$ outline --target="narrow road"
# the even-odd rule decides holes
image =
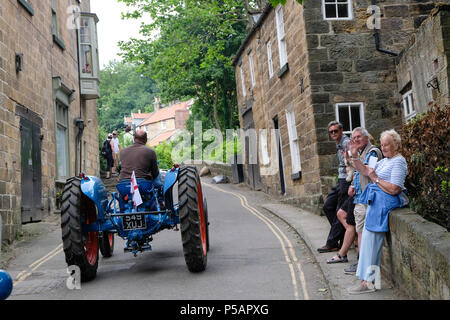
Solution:
[[[210,246],[207,269],[201,273],[189,273],[184,260],[180,232],[165,230],[155,235],[152,243],[153,251],[139,254],[134,258],[132,254],[122,252],[126,242],[115,236],[115,250],[112,258],[100,258],[97,276],[93,281],[81,284],[81,289],[69,290],[65,284],[68,276],[61,243],[61,232],[56,222],[54,229],[29,242],[24,243],[20,249],[16,258],[10,264],[7,270],[14,279],[14,289],[9,299],[89,300],[93,299],[110,300],[139,300],[143,299],[156,300],[272,300],[291,300],[330,299],[329,291],[320,271],[308,249],[299,236],[286,224],[257,205],[269,201],[264,194],[233,185],[214,185],[209,178],[203,180],[203,191],[207,198],[210,224]]]

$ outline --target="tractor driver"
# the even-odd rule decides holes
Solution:
[[[130,179],[134,169],[135,173],[136,179],[141,178],[152,181],[153,185],[158,188],[162,185],[160,178],[156,152],[152,149],[146,146],[147,138],[147,134],[145,130],[137,129],[134,135],[134,144],[131,145],[123,149],[120,153],[121,165],[121,169],[119,177],[119,181]]]

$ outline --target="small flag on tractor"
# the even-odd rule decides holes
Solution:
[[[131,181],[131,193],[133,196],[133,203],[136,208],[141,204],[143,203],[138,187],[135,175],[135,171],[132,172]]]

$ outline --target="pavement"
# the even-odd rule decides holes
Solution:
[[[276,198],[262,192],[251,190],[246,184],[227,184],[225,188],[231,188],[243,195],[247,197],[263,197],[264,201],[258,202],[258,207],[267,211],[267,214],[272,214],[278,217],[290,226],[303,240],[311,252],[322,272],[324,277],[328,284],[332,298],[336,300],[410,300],[397,289],[386,279],[382,278],[381,285],[381,289],[373,293],[369,293],[357,295],[352,295],[348,294],[347,289],[359,283],[355,275],[349,275],[344,273],[344,269],[356,261],[356,256],[354,248],[351,248],[348,254],[349,263],[327,264],[326,261],[334,256],[337,252],[325,253],[318,253],[316,249],[324,245],[330,228],[328,221],[325,216],[321,216],[295,206],[287,204],[281,202],[281,198]],[[0,262],[0,269],[7,269],[8,265],[15,259],[18,254],[27,248],[27,244],[42,235],[60,228],[60,214],[51,214],[39,223],[27,224],[22,226],[22,233],[19,240],[15,241],[12,245],[3,246]],[[205,182],[211,183],[210,177],[204,177]],[[113,185],[114,181],[108,182]]]
[[[318,253],[317,248],[321,247],[325,244],[330,228],[330,224],[325,216],[320,216],[316,214],[295,206],[283,203],[281,197],[277,198],[273,197],[260,191],[253,191],[246,185],[242,183],[234,186],[242,195],[251,197],[253,195],[259,193],[263,193],[265,200],[260,202],[258,206],[281,219],[297,232],[310,250],[321,270],[330,288],[332,299],[337,300],[411,300],[393,285],[389,280],[382,276],[381,283],[381,289],[375,292],[356,295],[352,295],[348,293],[347,289],[361,282],[355,275],[349,275],[344,273],[344,269],[357,262],[355,248],[352,246],[348,253],[348,263],[327,264],[327,260],[332,258],[338,252],[322,253]]]

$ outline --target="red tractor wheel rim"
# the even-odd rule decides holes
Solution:
[[[110,247],[113,245],[113,234],[112,233],[108,233],[108,239]]]
[[[203,203],[203,201],[202,190],[200,181],[198,181],[197,186],[198,203],[200,223],[200,229],[202,245],[204,255],[206,255],[207,254],[206,225]]]
[[[92,232],[88,232],[88,235],[87,240],[85,244],[85,248],[86,256],[87,260],[90,265],[94,265],[96,263],[98,255],[98,232],[94,231],[90,231]],[[95,211],[90,211],[88,214],[86,221],[86,225],[92,223],[96,221],[96,218]]]

